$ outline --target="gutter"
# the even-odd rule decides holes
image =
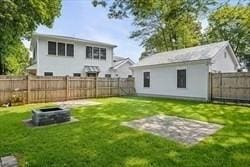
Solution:
[[[211,63],[210,60],[211,62],[211,58],[208,58],[208,59],[192,60],[188,61],[176,62],[171,63],[167,63],[155,64],[149,65],[133,66],[129,68],[134,69],[139,68],[150,67],[154,67],[158,66],[159,68],[159,66],[174,65],[179,64],[183,64],[198,63],[196,64],[200,63],[204,63],[203,62],[207,63]]]

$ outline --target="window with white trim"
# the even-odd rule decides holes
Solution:
[[[48,54],[51,55],[56,55],[56,42],[48,41]]]
[[[95,47],[93,49],[93,58],[95,59],[99,59],[99,48]]]
[[[72,44],[67,44],[67,56],[72,57],[74,56],[74,45]]]
[[[53,76],[53,72],[44,72],[44,76]]]
[[[181,70],[177,70],[177,88],[186,88],[186,69],[179,69]]]
[[[86,48],[86,58],[88,59],[92,59],[92,47],[88,46]]]
[[[58,43],[58,56],[65,56],[65,43]]]
[[[145,88],[149,88],[150,86],[150,72],[145,72],[143,73],[144,79],[144,83],[143,84]]]

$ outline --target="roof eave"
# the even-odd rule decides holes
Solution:
[[[167,63],[154,64],[146,65],[132,66],[129,68],[133,69],[137,68],[150,67],[158,66],[167,65],[183,64],[190,63],[196,63],[194,64],[203,63],[205,62],[206,63],[210,63],[211,59],[212,58],[209,58],[207,59],[194,60],[188,61],[177,62]]]
[[[118,46],[116,45],[107,43],[95,41],[82,39],[73,37],[63,36],[57,35],[43,34],[35,33],[31,36],[36,37],[41,37],[50,38],[61,39],[65,40],[74,41],[85,43],[89,43],[95,45],[100,45],[109,47],[114,48]]]

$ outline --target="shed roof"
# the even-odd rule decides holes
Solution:
[[[228,46],[230,47],[230,45],[228,41],[222,41],[224,42],[219,42],[210,44],[193,47],[176,50],[165,52],[158,53],[145,58],[141,60],[136,64],[131,67],[149,66],[148,65],[168,64],[173,63],[186,62],[202,60],[207,60],[213,58],[216,54],[220,50]]]

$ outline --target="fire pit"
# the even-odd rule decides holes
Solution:
[[[36,109],[32,110],[32,123],[36,126],[47,125],[56,123],[60,123],[70,121],[71,117],[70,110],[65,108],[58,107],[54,107],[52,108],[48,108]]]

